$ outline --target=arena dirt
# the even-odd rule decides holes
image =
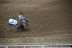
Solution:
[[[71,44],[72,42],[72,34],[71,36],[72,32],[72,0],[2,0],[2,1],[0,0],[0,39],[1,37],[0,41],[1,40],[0,42],[3,43],[8,43],[6,42],[11,43],[16,43],[20,42],[19,43],[21,42],[22,43],[48,43],[46,44],[51,43],[55,43],[53,44],[58,43],[56,44],[61,43],[63,43],[61,44],[66,43]],[[23,12],[23,16],[24,16],[28,18],[30,23],[29,24],[29,31],[24,31],[20,30],[18,31],[16,30],[18,26],[19,25],[18,14],[21,12]],[[16,19],[18,22],[18,24],[16,26],[10,25],[8,24],[8,20],[11,18]],[[18,42],[16,41],[18,40]],[[14,41],[11,41],[12,40]]]

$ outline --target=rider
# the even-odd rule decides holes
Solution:
[[[18,29],[21,28],[24,30],[27,30],[26,23],[27,25],[28,19],[22,16],[22,12],[20,12],[19,17],[18,15],[20,22],[20,27],[19,25]]]
[[[22,12],[21,11],[18,17],[19,17],[19,20],[26,20],[24,21],[28,22],[28,19],[22,16]]]

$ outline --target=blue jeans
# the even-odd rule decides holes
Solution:
[[[26,18],[21,19],[19,20],[25,20],[28,24],[28,19]]]

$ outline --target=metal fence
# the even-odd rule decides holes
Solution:
[[[12,47],[10,48],[14,47],[12,48],[17,47],[15,46],[22,48],[20,47],[25,48],[72,48],[72,45],[0,45],[0,48],[7,48]]]

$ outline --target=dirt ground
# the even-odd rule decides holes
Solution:
[[[19,40],[19,37],[21,41],[22,39],[23,41],[20,42],[22,43],[63,43],[61,44],[66,43],[70,43],[71,45],[72,41],[72,0],[0,0],[0,37],[1,39],[0,38],[1,42],[0,40],[1,44],[2,42],[5,43],[10,40],[7,39],[14,39],[12,40],[16,39],[17,40],[12,42],[11,40],[9,43],[11,42],[12,43],[18,43],[15,41]],[[21,12],[23,12],[23,16],[27,17],[28,18],[30,23],[29,24],[29,31],[25,31],[19,30],[21,31],[16,31],[18,25],[19,25],[18,14]],[[8,20],[11,18],[18,20],[18,24],[15,26],[11,25],[8,24]],[[29,40],[28,38],[29,36]],[[34,41],[31,41],[32,40]],[[19,41],[18,42],[20,43]]]

